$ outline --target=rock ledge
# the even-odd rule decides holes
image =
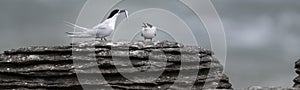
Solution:
[[[66,46],[38,46],[23,48],[8,50],[1,54],[0,55],[0,89],[81,89],[85,88],[92,89],[96,89],[100,86],[116,89],[175,89],[179,90],[191,85],[193,85],[192,89],[196,90],[203,89],[232,89],[228,77],[223,73],[223,67],[216,58],[213,57],[213,52],[207,49],[194,46],[185,46],[182,44],[175,42],[166,41],[154,42],[130,41],[113,42],[91,41],[87,41],[70,44]],[[135,75],[141,72],[151,73],[164,72],[157,78],[151,76],[140,78],[142,77],[135,77],[138,82],[129,80],[128,80],[119,73],[123,73],[131,75]],[[189,72],[199,72],[195,77],[188,74],[177,75],[182,71]],[[177,82],[180,84],[174,86],[173,82],[179,78],[185,78]],[[195,78],[193,83],[190,78]],[[104,79],[98,78],[103,75]],[[165,62],[167,64],[160,64]],[[129,60],[132,62],[127,62]]]

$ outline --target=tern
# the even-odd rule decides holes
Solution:
[[[124,9],[125,10],[123,10],[116,9],[112,11],[106,20],[101,23],[97,25],[92,28],[86,28],[69,22],[65,22],[70,25],[71,25],[71,26],[79,29],[80,30],[82,31],[78,32],[66,32],[70,38],[97,38],[95,39],[100,38],[102,40],[103,40],[107,41],[106,37],[108,36],[114,31],[116,22],[118,18],[118,17],[121,13],[125,13],[125,16],[128,20],[128,11]]]
[[[141,36],[144,37],[144,41],[147,41],[145,40],[150,39],[152,42],[152,40],[156,35],[156,33],[157,27],[154,26],[148,23],[143,23],[144,27],[143,25],[142,28],[143,26]]]

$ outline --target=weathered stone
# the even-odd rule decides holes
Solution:
[[[293,80],[295,83],[299,83],[300,85],[300,76],[298,76]]]
[[[179,90],[184,89],[189,86],[193,85],[192,89],[196,90],[203,89],[231,89],[231,85],[227,76],[222,73],[223,67],[217,59],[213,57],[213,52],[207,49],[194,46],[184,46],[176,42],[164,41],[160,42],[126,41],[117,42],[101,41],[87,41],[85,42],[73,43],[69,46],[57,46],[51,47],[43,46],[39,46],[9,50],[0,55],[0,89],[82,89],[82,87],[93,89],[100,89],[96,87],[102,86],[106,88],[111,87],[115,89],[175,89]],[[139,75],[142,72],[151,76],[134,77],[136,82],[131,81],[120,74],[127,74],[131,76]],[[162,73],[158,78],[150,75],[160,72]],[[181,78],[177,85],[173,85],[174,81]],[[98,78],[102,75],[105,79]],[[197,72],[195,75],[191,74]],[[180,74],[180,72],[186,72]]]
[[[300,84],[299,83],[295,83],[293,86],[293,88],[297,89],[296,90],[300,88]]]
[[[238,89],[241,90],[298,90],[294,88],[290,88],[278,87],[265,87],[257,86],[253,86],[248,88],[242,89]]]
[[[295,67],[296,69],[300,69],[300,59],[295,62]]]
[[[33,75],[37,72],[40,73],[44,72],[47,73],[54,72],[53,74],[55,75],[54,73],[58,73],[58,75],[61,75],[61,72],[64,72],[70,74],[82,73],[87,74],[95,74],[93,73],[102,74],[108,74],[127,73],[133,73],[141,71],[154,72],[162,71],[171,72],[183,70],[200,70],[199,72],[207,70],[216,71],[221,71],[224,69],[219,64],[215,63],[214,64],[210,63],[205,63],[199,66],[195,65],[184,65],[180,67],[179,65],[170,65],[165,67],[161,66],[155,66],[149,69],[150,65],[144,66],[135,67],[121,66],[117,66],[119,67],[118,72],[116,68],[112,67],[98,67],[98,64],[94,62],[91,63],[87,63],[78,65],[66,64],[42,64],[30,66],[20,67],[13,67],[13,66],[8,68],[6,67],[0,67],[0,74],[3,73],[11,73],[24,75]],[[140,71],[136,71],[133,69],[136,69]],[[75,73],[75,69],[77,70]]]
[[[188,55],[188,54],[183,55],[179,55],[165,54],[167,55],[159,54],[151,54],[151,53],[145,56],[139,55],[132,55],[128,56],[120,54],[117,55],[112,57],[111,55],[110,57],[107,55],[94,55],[90,54],[85,56],[84,55],[80,56],[73,55],[75,56],[69,55],[20,55],[22,54],[14,55],[0,55],[0,66],[3,65],[11,64],[16,65],[25,65],[30,64],[30,65],[34,64],[47,63],[72,63],[73,61],[78,62],[98,62],[100,63],[107,62],[107,60],[112,62],[112,60],[120,62],[127,60],[131,60],[133,62],[147,61],[148,60],[159,62],[172,62],[177,63],[175,62],[182,63],[180,62],[189,63],[193,63],[198,62],[202,63],[209,62],[214,62],[218,63],[219,61],[215,58],[211,56],[207,55],[204,56],[199,54],[192,54]]]
[[[70,44],[74,47],[84,48],[89,47],[106,48],[110,48],[115,50],[118,49],[124,50],[133,49],[149,49],[166,48],[178,48],[183,47],[183,45],[176,42],[164,41],[152,42],[136,41],[137,42],[127,41],[114,42],[106,41],[99,41],[95,40],[97,41],[90,41],[74,43]]]
[[[108,85],[108,84],[104,82],[108,82],[112,86],[123,86],[121,85],[127,86],[129,89],[133,87],[128,87],[131,86],[141,87],[146,88],[142,86],[144,85],[136,85],[141,83],[139,82],[135,82],[127,80],[125,78],[113,76],[109,77],[104,80],[99,78],[98,79],[96,75],[87,75],[83,77],[85,78],[80,78],[81,82],[78,81],[76,77],[55,77],[55,79],[51,78],[22,78],[15,76],[10,76],[10,78],[1,78],[1,84],[5,87],[11,87],[15,86],[31,88],[34,87],[40,87],[55,88],[72,87],[82,85],[96,86],[99,85]],[[169,77],[164,76],[157,78],[158,79],[151,77],[146,77],[142,79],[143,84],[146,85],[148,84],[148,89],[155,88],[158,86],[167,84],[168,85],[173,85],[171,84],[175,79],[176,81],[177,77]],[[209,86],[212,87],[210,86],[214,85],[209,83],[228,83],[228,79],[226,76],[222,75],[220,76],[208,76],[210,77],[204,76],[198,76],[195,82],[194,81],[195,86],[200,85],[205,83]],[[179,85],[190,84],[192,84],[191,80],[187,79],[186,81],[183,80],[179,82],[178,81]],[[226,84],[221,84],[226,86],[218,86],[219,84],[217,84],[216,87],[223,87],[230,88],[230,85]],[[150,81],[153,80],[154,78],[154,81]],[[221,81],[221,82],[218,81],[222,80]]]
[[[52,54],[50,53],[59,54],[69,53],[69,55],[71,51],[72,52],[71,46],[57,46],[53,47],[41,46],[35,46],[26,48],[13,49],[5,51],[4,50],[4,54],[8,55],[17,54]]]
[[[300,59],[295,62],[295,66],[296,72],[298,75],[293,81],[295,84],[294,83],[293,88],[300,89]]]

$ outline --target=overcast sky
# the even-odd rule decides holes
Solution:
[[[300,59],[300,10],[300,0],[212,0],[219,14],[224,25],[228,47],[228,53],[225,72],[230,78],[231,82],[235,88],[242,88],[252,86],[276,86],[291,87],[293,84],[292,80],[296,75],[293,69],[295,60]],[[57,45],[64,45],[68,44],[72,41],[65,36],[64,32],[68,31],[72,31],[72,29],[64,25],[62,21],[67,21],[74,22],[86,0],[0,0],[0,43],[1,41],[0,51],[22,47],[44,45],[50,46]],[[134,14],[130,19],[132,23],[120,22],[120,27],[124,27],[120,31],[125,28],[132,29],[136,29],[135,25],[139,24],[138,21],[147,20],[163,28],[169,28],[174,31],[173,27],[169,27],[164,24],[158,24],[170,20],[174,20],[172,24],[178,24],[176,26],[181,27],[170,13],[162,10],[150,10]],[[195,25],[191,24],[189,28],[199,34],[196,35],[197,41],[203,47],[210,48],[209,39],[207,33],[201,24],[197,23],[199,21],[194,21],[194,14],[187,12],[186,7],[177,4],[176,0],[168,2],[172,4],[168,4],[160,7],[170,8],[166,10],[170,11],[174,10],[176,15],[181,16],[181,19],[196,23]],[[154,16],[156,12],[163,16],[171,15],[166,20],[159,22],[151,18],[147,18],[137,19],[144,15]],[[181,38],[186,39],[185,37],[168,35],[168,33],[161,32],[161,36],[155,40],[160,40],[166,36],[168,40],[172,40],[175,38]],[[118,7],[124,7],[127,5],[128,8],[140,7],[144,7],[148,6],[131,2],[131,3],[120,4]],[[101,21],[101,17],[99,20],[91,21],[92,22],[97,22]],[[136,39],[140,39],[137,34]],[[187,41],[183,43],[188,43],[191,41]],[[89,27],[93,25],[85,25]],[[187,27],[182,26],[183,29]]]

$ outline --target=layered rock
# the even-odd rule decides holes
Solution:
[[[218,60],[213,57],[213,52],[207,49],[194,46],[185,46],[179,43],[166,41],[156,42],[128,41],[117,42],[95,41],[87,41],[83,42],[73,43],[67,46],[39,46],[9,50],[0,55],[0,89],[87,89],[98,89],[100,88],[113,89],[183,89],[192,86],[191,89],[231,89],[231,85],[227,76],[222,73],[223,69]],[[158,78],[150,75],[154,74],[162,72]],[[134,80],[126,78],[123,74],[131,76],[135,79]],[[146,72],[147,76],[139,75]]]
[[[298,90],[296,89],[291,88],[277,87],[264,87],[258,86],[254,86],[252,87],[251,87],[243,89],[237,89],[240,90]]]
[[[293,87],[295,88],[299,88],[300,90],[300,58],[299,60],[295,62],[295,65],[296,73],[299,75],[293,80],[294,82],[295,83]]]

